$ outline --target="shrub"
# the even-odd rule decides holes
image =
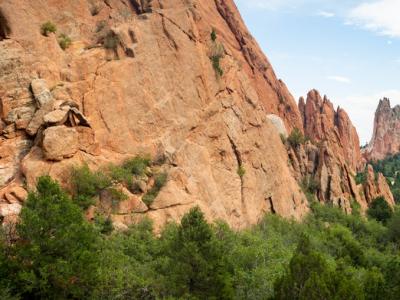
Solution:
[[[132,179],[132,175],[129,169],[128,169],[124,167],[116,166],[111,164],[111,165],[108,166],[105,171],[108,176],[113,180],[119,182],[123,182],[129,185]]]
[[[162,188],[164,187],[167,181],[167,174],[165,173],[161,173],[156,176],[154,185],[153,186],[142,198],[142,201],[148,206],[152,204]]]
[[[367,211],[368,216],[371,218],[383,223],[384,225],[390,219],[393,214],[393,210],[392,209],[387,202],[384,197],[381,196],[375,199],[374,199],[369,208]]]
[[[292,147],[296,147],[300,145],[305,143],[305,138],[303,134],[298,128],[294,128],[288,137],[287,140]]]
[[[352,215],[356,216],[360,216],[361,214],[361,206],[355,199],[351,199],[350,203],[352,211]]]
[[[41,31],[42,35],[47,36],[50,34],[48,33],[55,33],[57,30],[56,25],[49,21],[41,25]]]
[[[223,76],[223,72],[224,73],[220,65],[220,61],[221,57],[219,56],[213,56],[211,57],[212,65],[215,71],[218,76]]]
[[[60,46],[63,50],[65,50],[71,45],[72,41],[70,37],[65,34],[61,34],[59,37],[58,42]]]
[[[110,193],[110,194],[112,201],[112,206],[113,208],[117,206],[119,203],[120,202],[128,199],[128,196],[123,192],[119,189],[114,187],[111,187],[106,190]]]
[[[224,57],[225,51],[225,50],[222,44],[215,41],[214,41],[212,45],[210,57],[210,59],[212,63],[212,65],[217,75],[218,76],[222,76],[224,72],[223,71],[220,65],[220,60]]]
[[[120,41],[120,39],[118,35],[111,31],[104,37],[103,44],[104,48],[111,50],[116,50]]]
[[[151,160],[149,156],[143,156],[139,155],[132,159],[126,161],[123,165],[123,167],[134,175],[141,176],[145,175],[146,168],[150,166],[151,164]]]
[[[246,172],[246,171],[243,165],[240,165],[238,168],[237,173],[241,179],[242,178],[243,178]]]
[[[316,199],[315,193],[320,189],[320,183],[313,178],[315,177],[307,176],[303,178],[300,184],[300,186],[307,199],[308,203],[312,203],[316,201]]]
[[[105,175],[99,172],[92,172],[87,165],[85,165],[79,168],[73,168],[71,176],[71,180],[73,188],[74,199],[79,198],[84,201],[84,197],[91,199],[97,195],[103,190],[109,188],[112,184],[110,179]]]
[[[76,195],[73,199],[75,203],[83,209],[86,210],[92,205],[93,205],[96,203],[93,197],[86,195]]]
[[[213,28],[210,35],[211,37],[211,39],[214,43],[215,42],[217,38],[217,34],[215,28]]]
[[[366,182],[367,178],[367,170],[363,170],[365,171],[356,174],[355,179],[357,185],[362,184],[364,184]]]
[[[112,221],[110,217],[106,217],[102,215],[96,215],[94,221],[95,226],[96,226],[100,233],[107,235],[108,235],[114,230]]]
[[[307,176],[303,178],[301,184],[302,190],[305,192],[309,192],[313,194],[317,192],[320,188],[320,184],[319,183],[314,177],[310,176]]]

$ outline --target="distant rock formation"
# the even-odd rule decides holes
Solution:
[[[363,155],[366,160],[380,160],[386,157],[400,152],[400,104],[392,108],[389,99],[385,98],[380,101],[375,114],[373,135],[371,141],[363,151]]]
[[[306,103],[302,97],[299,101],[299,108],[303,119],[305,135],[315,142],[327,141],[332,151],[351,167],[355,171],[360,168],[361,160],[360,144],[357,132],[348,115],[342,108],[334,109],[333,105],[327,97],[322,98],[317,90],[313,90],[308,93]]]
[[[357,185],[354,178],[357,170],[361,170],[362,162],[358,135],[347,114],[343,109],[339,108],[335,111],[333,105],[325,95],[323,99],[317,90],[313,90],[308,93],[306,102],[302,97],[299,101],[299,107],[303,120],[305,137],[310,140],[289,150],[289,156],[295,175],[299,182],[305,179],[314,182],[317,199],[322,202],[335,204],[347,212],[351,212],[351,200],[357,201],[361,206],[363,210],[367,209],[370,202],[378,196],[384,196],[390,205],[394,206],[394,201],[388,185],[382,174],[377,175],[378,180],[371,180],[376,177],[372,168],[368,168],[368,181],[361,185]]]

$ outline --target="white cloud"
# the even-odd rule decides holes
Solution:
[[[335,14],[331,12],[325,11],[320,11],[316,14],[319,16],[326,18],[331,18],[335,16]]]
[[[334,103],[339,105],[345,109],[348,113],[353,123],[356,127],[360,138],[360,143],[363,144],[371,139],[373,131],[374,114],[380,99],[386,97],[390,99],[392,107],[400,103],[400,90],[393,89],[380,92],[370,95],[356,95],[338,99]]]
[[[376,32],[380,34],[392,37],[400,37],[400,19],[399,15],[400,9],[400,0],[376,0],[373,2],[365,2],[357,6],[350,11],[348,23],[357,25],[362,27],[368,30]]]
[[[336,81],[336,82],[348,84],[352,82],[351,81],[349,78],[342,76],[333,75],[331,76],[326,77],[330,80]]]

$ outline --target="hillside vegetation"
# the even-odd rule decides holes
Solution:
[[[395,199],[396,203],[400,203],[400,154],[396,154],[388,157],[383,160],[373,161],[370,162],[376,172],[380,172],[386,177],[391,190]],[[356,179],[358,183],[365,181],[366,177],[366,170],[365,170],[357,175]]]
[[[158,236],[154,235],[151,222],[147,219],[123,232],[113,232],[109,223],[99,221],[92,224],[85,220],[82,210],[58,184],[49,177],[43,177],[38,180],[37,190],[30,194],[14,233],[10,229],[3,231],[0,246],[0,299],[397,299],[400,292],[400,211],[380,207],[377,212],[369,210],[370,219],[363,218],[354,208],[353,215],[345,215],[339,209],[314,203],[310,214],[301,224],[274,215],[267,215],[257,226],[238,232],[232,230],[222,222],[208,224],[199,208],[194,208],[183,217],[180,224],[171,223]],[[383,223],[374,219],[383,209],[387,217]]]

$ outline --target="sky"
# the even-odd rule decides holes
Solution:
[[[388,97],[393,105],[400,104],[400,0],[235,0],[245,22],[272,64],[278,77],[284,81],[295,98],[306,96],[308,91],[315,88],[323,95],[327,95],[334,105],[344,108],[349,115],[359,134],[361,144],[368,142],[372,135],[374,114],[380,98]]]

